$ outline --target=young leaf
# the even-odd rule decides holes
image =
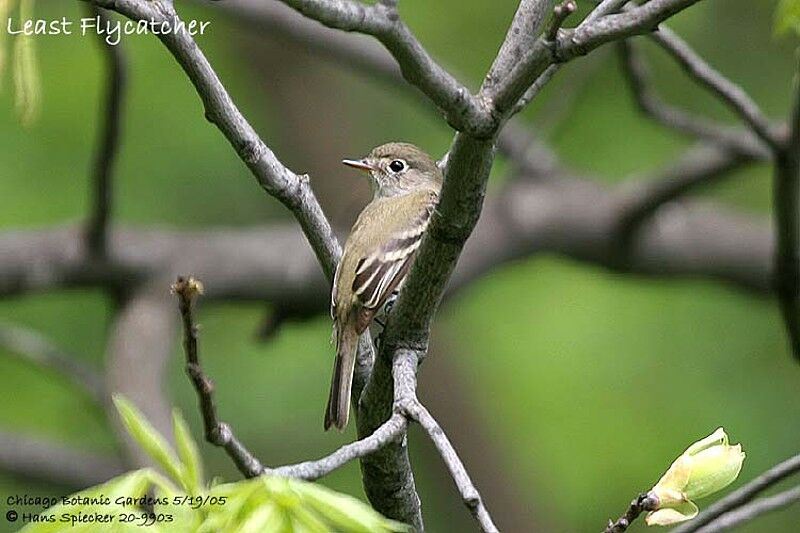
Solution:
[[[183,470],[171,448],[163,437],[156,431],[139,411],[126,399],[120,395],[114,394],[113,401],[128,432],[137,442],[164,470],[170,477],[181,485],[185,485],[183,477]]]
[[[7,61],[7,51],[8,33],[5,31],[0,31],[0,91],[2,91],[4,78],[4,74]],[[6,21],[8,19],[13,7],[13,0],[0,0],[0,21]]]
[[[13,69],[15,89],[15,104],[18,116],[23,126],[28,127],[38,118],[41,98],[41,87],[36,57],[34,36],[20,34],[14,39],[13,62]],[[32,13],[34,0],[20,0],[20,20],[27,20],[33,18]]]
[[[316,511],[334,525],[334,529],[352,532],[372,533],[379,532],[402,532],[409,531],[408,526],[385,518],[369,506],[354,497],[335,492],[316,484],[291,480],[292,485],[305,503]]]
[[[41,515],[52,515],[56,517],[55,522],[31,522],[20,531],[26,533],[51,533],[80,531],[82,527],[87,531],[93,530],[84,526],[93,526],[95,532],[99,526],[109,526],[108,530],[121,531],[126,531],[125,524],[118,523],[115,516],[126,509],[114,502],[119,497],[140,497],[146,495],[154,474],[151,469],[142,469],[116,477],[105,483],[66,497],[62,502],[42,512]],[[73,524],[69,519],[62,521],[62,517],[86,515],[95,513],[103,516],[114,515],[114,521],[88,524],[80,523]],[[151,529],[147,530],[151,532],[158,531]]]
[[[180,459],[183,464],[183,478],[187,484],[183,487],[189,495],[200,495],[203,491],[203,483],[202,460],[196,443],[192,437],[190,429],[178,410],[174,408],[173,413],[173,424],[174,432],[178,454]]]
[[[775,13],[775,34],[782,35],[792,31],[800,35],[800,0],[781,0],[779,3]]]

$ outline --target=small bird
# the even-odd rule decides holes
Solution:
[[[411,266],[437,203],[443,180],[442,172],[432,158],[416,146],[406,143],[388,143],[375,148],[363,159],[342,161],[345,165],[364,171],[369,175],[374,194],[373,200],[362,210],[346,242],[334,279],[331,300],[331,311],[336,351],[330,394],[324,421],[325,431],[332,425],[342,431],[348,424],[353,374],[359,338],[391,296],[399,290]]]

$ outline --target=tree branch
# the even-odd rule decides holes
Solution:
[[[658,32],[651,33],[650,37],[672,56],[694,81],[707,89],[724,103],[751,128],[754,133],[770,148],[774,150],[781,144],[781,138],[756,104],[745,91],[722,75],[707,63],[684,41],[670,29],[662,26]]]
[[[28,480],[32,478],[62,485],[72,488],[81,489],[102,483],[124,472],[125,466],[120,458],[115,456],[98,454],[82,450],[73,449],[37,438],[24,437],[0,432],[0,468],[7,472],[21,476]]]
[[[93,203],[87,229],[87,241],[89,249],[95,257],[102,257],[106,255],[107,228],[111,212],[112,196],[112,174],[120,143],[120,135],[123,119],[123,106],[127,79],[125,54],[121,45],[112,46],[106,42],[106,36],[98,33],[99,43],[103,51],[106,62],[107,78],[105,100],[101,113],[103,122],[93,168]],[[98,17],[104,27],[110,21],[105,13],[94,5],[89,5],[89,12],[94,17]]]
[[[603,533],[624,533],[636,519],[643,513],[655,510],[659,502],[649,492],[639,494],[636,498],[632,500],[624,515],[613,522],[610,520]]]
[[[244,446],[236,437],[231,427],[219,419],[213,396],[215,386],[205,375],[200,364],[197,346],[197,328],[193,315],[193,303],[202,292],[202,285],[192,277],[179,277],[170,290],[178,297],[183,329],[183,345],[186,358],[186,373],[190,378],[196,391],[203,420],[206,440],[213,445],[223,448],[245,477],[250,478],[260,475],[265,470],[260,463]]]
[[[800,501],[800,487],[795,487],[784,491],[772,496],[759,499],[721,516],[707,526],[697,530],[697,533],[719,533],[733,528],[745,523],[753,520],[763,514],[775,511]]]
[[[97,371],[90,367],[81,363],[75,356],[64,352],[43,336],[33,330],[12,324],[0,323],[0,347],[8,351],[14,356],[43,368],[57,372],[71,381],[100,405],[106,404],[109,398],[104,382]]]
[[[552,13],[552,19],[547,31],[546,36],[549,41],[553,41],[557,38],[558,32],[568,17],[577,10],[577,3],[573,0],[565,0],[554,7]]]
[[[266,191],[290,209],[300,224],[328,279],[332,278],[341,250],[333,231],[311,189],[308,176],[296,174],[282,164],[257,134],[237,108],[203,53],[186,31],[163,31],[158,36],[189,77],[204,105],[206,118],[217,126]],[[114,10],[134,20],[152,21],[173,28],[180,20],[171,3],[155,3],[139,0],[91,0],[94,4]]]
[[[665,126],[691,136],[706,140],[714,144],[726,146],[736,151],[764,158],[771,156],[771,152],[760,139],[747,130],[729,127],[706,118],[700,117],[666,103],[660,98],[652,87],[649,71],[638,49],[631,40],[623,40],[617,46],[619,51],[624,74],[635,101],[642,112],[656,121]]]
[[[331,28],[362,33],[374,36],[387,48],[397,62],[405,79],[424,93],[444,114],[449,124],[459,131],[484,131],[490,124],[490,118],[480,101],[472,96],[469,90],[444,69],[435,62],[400,18],[395,7],[380,3],[370,6],[351,0],[281,0],[307,17],[312,18]]]
[[[774,223],[776,228],[776,240],[774,266],[775,286],[780,307],[792,351],[796,359],[800,362],[800,211],[800,135],[800,87],[795,87],[795,98],[789,123],[789,134],[787,140],[776,153],[773,184]],[[795,77],[800,70],[799,64]]]
[[[407,419],[402,415],[397,413],[392,416],[370,435],[357,441],[343,446],[333,453],[316,461],[308,461],[297,464],[265,469],[264,473],[313,481],[325,476],[337,469],[354,460],[363,458],[400,439],[404,438],[407,426]]]
[[[622,200],[619,215],[619,231],[623,240],[628,242],[637,228],[660,207],[685,195],[701,186],[708,186],[735,170],[758,160],[750,153],[746,153],[731,149],[723,145],[699,144],[689,149],[680,159],[670,166],[657,172],[655,176],[633,179],[620,191]]]
[[[751,501],[760,493],[792,475],[800,471],[800,455],[796,455],[782,462],[763,473],[748,483],[717,502],[702,512],[691,521],[670,531],[670,533],[694,533],[729,512],[741,507]]]

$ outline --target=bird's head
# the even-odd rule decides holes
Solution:
[[[443,178],[442,173],[433,158],[419,148],[409,143],[393,143],[382,144],[375,148],[365,158],[353,160],[349,159],[342,160],[345,165],[361,170],[369,174],[375,193],[376,197],[388,197],[401,195],[427,188],[438,190],[441,186]]]

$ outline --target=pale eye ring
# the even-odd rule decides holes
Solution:
[[[406,162],[401,159],[394,159],[389,164],[389,168],[392,172],[399,173],[404,171],[407,167]]]

